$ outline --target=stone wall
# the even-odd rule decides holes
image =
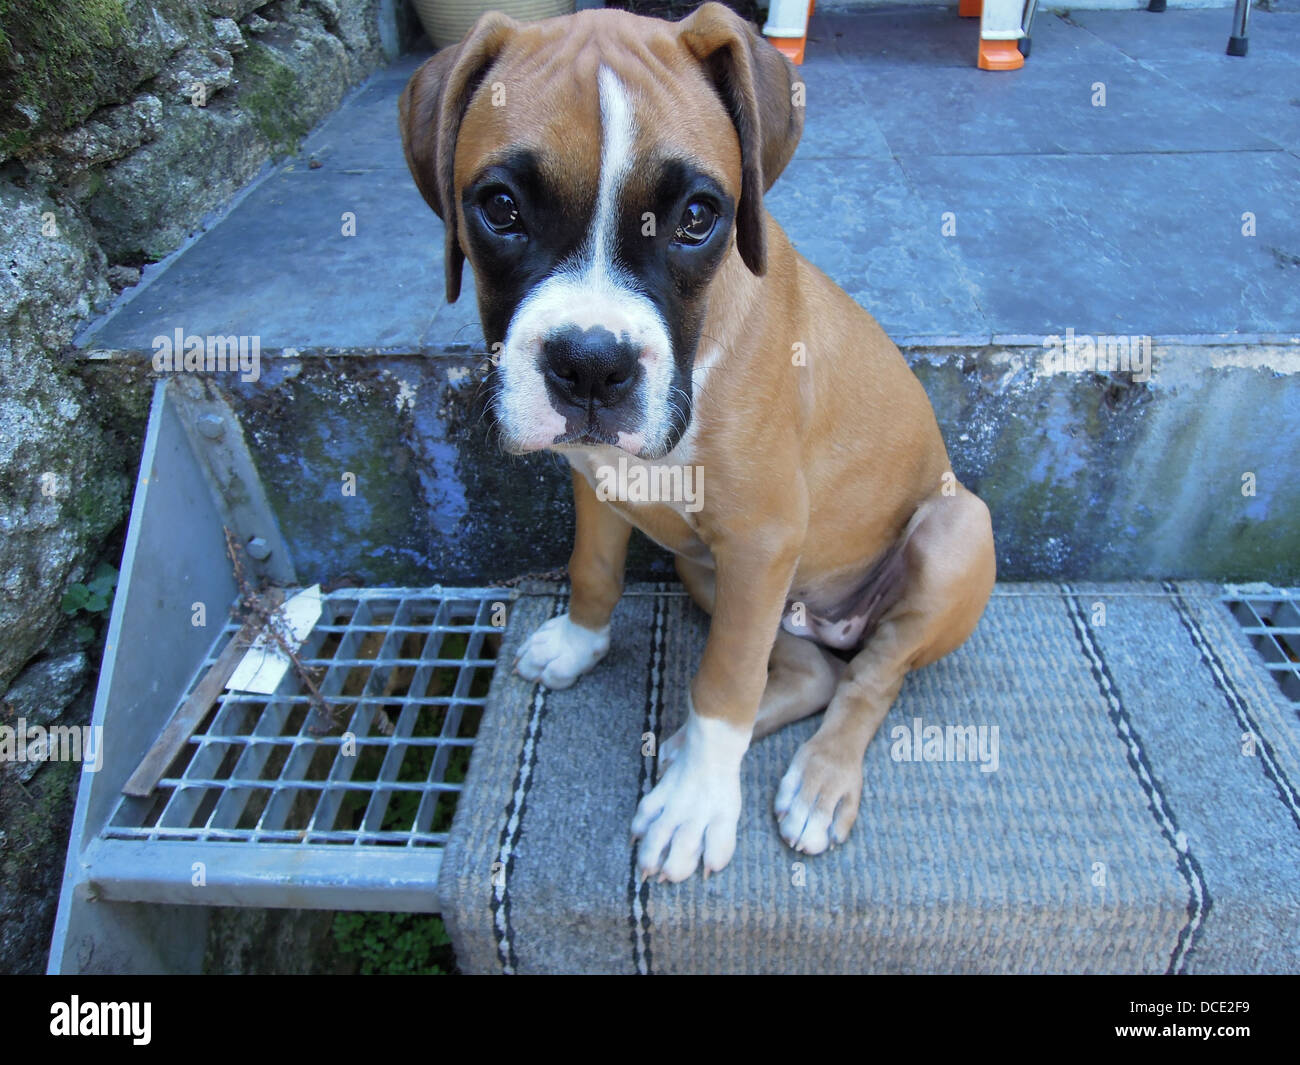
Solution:
[[[294,150],[305,133],[335,109],[346,92],[409,44],[419,31],[403,0],[0,0],[0,634],[0,726],[20,715],[71,724],[89,720],[91,681],[104,636],[102,619],[89,646],[81,648],[60,608],[65,591],[101,562],[117,564],[149,395],[145,379],[108,390],[85,383],[65,353],[80,325],[139,277],[139,268],[175,250],[269,162]],[[22,778],[16,765],[0,764],[0,971],[43,971],[75,780],[59,765]]]
[[[0,630],[0,692],[49,637],[59,617],[58,598],[126,513],[134,439],[119,447],[60,353],[85,319],[138,277],[138,268],[173,251],[270,160],[293,150],[305,132],[336,108],[343,95],[401,47],[394,5],[380,0],[101,0],[0,0],[0,429]]]

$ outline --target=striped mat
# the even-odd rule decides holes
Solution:
[[[1300,723],[1210,584],[1184,584],[999,585],[975,634],[957,653],[912,675],[868,752],[860,816],[847,843],[819,857],[800,856],[783,845],[771,811],[775,789],[796,749],[818,726],[820,714],[758,742],[743,761],[744,804],[735,859],[721,874],[676,885],[637,882],[629,833],[630,818],[656,772],[647,733],[666,738],[680,723],[709,622],[677,585],[632,585],[615,613],[610,654],[568,692],[549,692],[510,673],[514,650],[543,620],[567,608],[563,586],[535,585],[515,604],[439,880],[443,912],[462,971],[476,973],[832,973],[1267,972],[1300,971]]]

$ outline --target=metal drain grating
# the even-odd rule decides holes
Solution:
[[[1295,707],[1300,711],[1300,595],[1294,591],[1269,588],[1266,593],[1255,594],[1241,590],[1225,595],[1224,600],[1263,659],[1266,667],[1277,680],[1284,694]]]
[[[322,597],[322,619],[298,653],[307,668],[320,669],[318,687],[337,718],[333,728],[313,706],[292,669],[274,696],[224,692],[148,799],[123,797],[102,833],[104,839],[437,847],[445,843],[485,701],[502,629],[492,624],[493,604],[509,598],[501,589],[345,589]],[[191,690],[238,627],[230,622],[191,681]]]

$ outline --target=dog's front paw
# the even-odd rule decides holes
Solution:
[[[686,727],[682,726],[670,737],[661,744],[658,751],[659,777],[663,776],[680,755],[685,745],[686,735]]]
[[[539,681],[547,688],[558,690],[570,687],[579,676],[593,668],[606,654],[610,644],[608,627],[595,631],[580,626],[570,620],[567,613],[547,621],[532,634],[516,654],[513,665],[514,671],[531,681]]]
[[[723,721],[698,718],[693,712],[682,732],[673,760],[654,789],[640,802],[632,824],[633,839],[640,839],[637,862],[642,879],[658,874],[660,881],[681,882],[693,873],[703,858],[705,876],[725,868],[734,854],[741,803],[740,762],[750,737]]]

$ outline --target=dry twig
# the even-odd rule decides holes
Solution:
[[[242,549],[231,530],[224,526],[227,551],[240,594],[239,609],[242,621],[255,620],[263,632],[267,633],[289,660],[307,692],[312,705],[328,722],[327,732],[339,726],[335,708],[327,703],[319,689],[319,674],[302,663],[289,638],[290,628],[281,604],[269,609],[265,600],[254,588],[248,577],[243,561]]]

